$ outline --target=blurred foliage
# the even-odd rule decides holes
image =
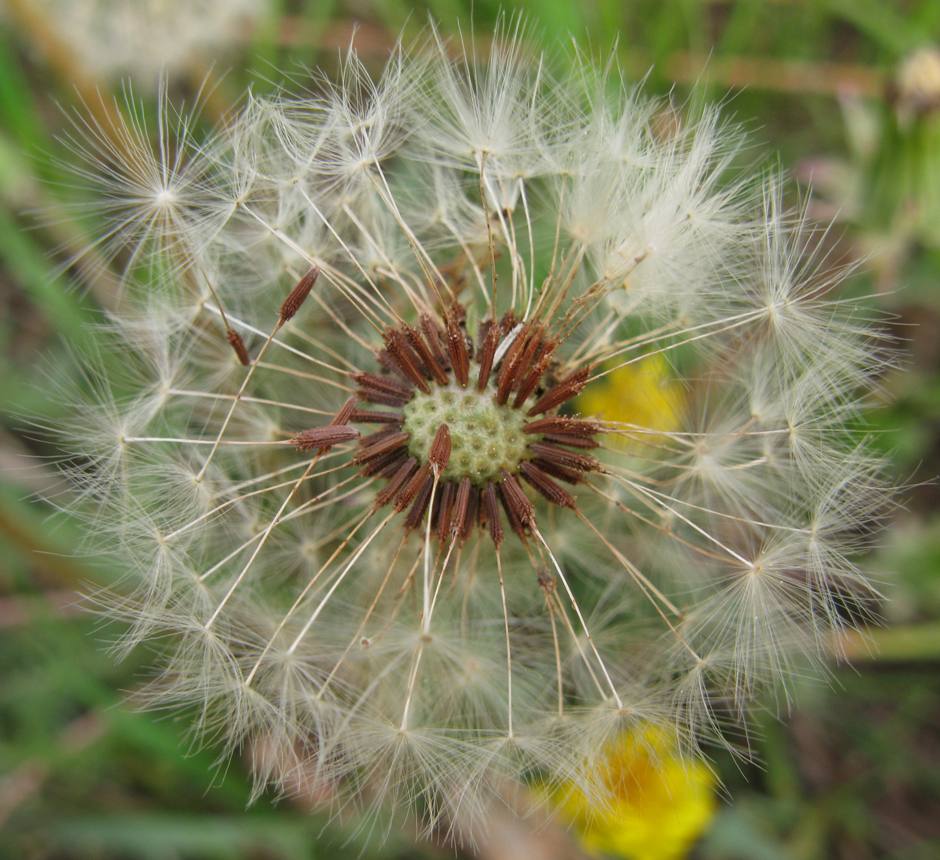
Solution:
[[[940,471],[940,107],[912,118],[899,112],[896,71],[917,49],[940,42],[940,2],[927,0],[521,0],[518,8],[530,17],[529,39],[562,58],[572,34],[600,56],[614,49],[629,74],[677,100],[718,99],[753,133],[755,150],[779,152],[779,161],[806,181],[810,213],[840,222],[831,235],[833,261],[867,256],[874,264],[855,280],[855,289],[875,291],[908,349],[907,369],[883,380],[883,397],[869,418],[881,444],[896,460],[898,481],[921,480],[868,566],[889,598],[882,609],[893,627],[872,635],[883,656],[871,658],[861,642],[845,643],[858,668],[834,668],[833,687],[798,691],[793,718],[784,724],[768,718],[753,743],[764,765],[742,767],[719,756],[714,764],[728,788],[727,800],[697,852],[699,857],[768,860],[824,858],[929,858],[940,854],[940,522],[934,478]],[[249,787],[243,762],[217,763],[212,751],[189,748],[184,719],[133,711],[122,693],[139,685],[146,653],[118,665],[102,646],[110,635],[76,607],[78,589],[117,576],[81,555],[81,533],[34,496],[56,496],[62,487],[43,459],[56,455],[35,439],[23,415],[63,421],[63,405],[49,395],[50,383],[69,371],[69,349],[87,337],[108,296],[106,286],[82,290],[78,270],[60,265],[96,228],[62,215],[69,194],[48,154],[65,123],[57,104],[75,104],[77,81],[63,79],[47,46],[16,27],[8,12],[0,26],[0,292],[0,398],[5,410],[0,435],[0,673],[0,856],[88,858],[414,858],[441,854],[432,846],[416,846],[399,822],[365,832],[351,813],[331,819],[300,804],[263,799],[249,807]],[[190,101],[203,78],[211,80],[204,110],[209,118],[224,115],[246,83],[261,91],[275,85],[281,69],[331,64],[352,37],[366,58],[379,62],[401,28],[417,34],[430,11],[448,33],[473,32],[483,45],[501,6],[492,0],[383,0],[275,0],[267,17],[219,62],[207,56],[172,86]],[[42,223],[31,213],[39,208],[53,215]]]

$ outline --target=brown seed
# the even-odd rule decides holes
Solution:
[[[438,475],[447,467],[450,459],[452,446],[451,443],[451,435],[447,424],[440,424],[432,442],[429,452],[429,460],[435,473]]]
[[[539,458],[535,458],[531,461],[543,471],[548,474],[574,485],[579,484],[583,478],[583,473],[573,469],[545,460]]]
[[[600,463],[594,458],[561,448],[554,444],[547,442],[534,442],[529,445],[529,450],[538,458],[546,461],[555,463],[561,466],[582,471],[593,471],[599,469]]]
[[[372,403],[398,408],[404,406],[410,398],[393,395],[367,388],[360,388],[357,392],[358,396],[362,399]]]
[[[477,347],[478,351],[481,351],[486,340],[490,330],[494,327],[495,323],[492,319],[485,319],[478,324],[477,335]]]
[[[232,347],[240,363],[244,366],[249,366],[251,362],[248,351],[239,333],[233,329],[229,328],[226,332],[226,339]]]
[[[390,477],[394,471],[407,455],[407,449],[402,447],[370,459],[364,462],[360,470],[360,475],[367,476],[379,475],[383,477]]]
[[[353,379],[364,389],[385,393],[393,396],[408,399],[412,396],[412,387],[398,382],[386,376],[381,376],[374,374],[361,372],[353,375]]]
[[[543,471],[531,461],[525,461],[520,464],[520,471],[529,484],[535,488],[538,492],[551,502],[562,507],[574,508],[575,504],[573,496],[565,490]]]
[[[504,510],[511,529],[524,541],[527,535],[526,523],[520,518],[519,513],[508,500],[502,485],[499,485],[499,491],[498,496]]]
[[[513,311],[511,310],[506,312],[500,320],[499,324],[502,336],[508,335],[516,325],[518,321]]]
[[[532,329],[527,325],[520,330],[503,358],[497,380],[497,388],[496,401],[501,405],[506,403],[510,391],[520,379],[521,359]]]
[[[364,439],[354,458],[354,462],[363,463],[405,446],[410,437],[406,432],[397,431],[393,428],[365,437],[372,440],[367,446]]]
[[[522,488],[515,476],[503,469],[499,485],[502,495],[507,507],[507,513],[511,512],[513,517],[524,526],[529,526],[534,520],[534,507]]]
[[[496,492],[494,484],[488,483],[482,492],[482,513],[484,517],[492,540],[498,550],[503,540],[503,530],[499,515],[499,509],[497,501]]]
[[[432,479],[429,475],[426,481],[420,488],[416,496],[409,512],[405,520],[405,528],[409,530],[417,527],[421,522],[428,507],[433,485]]]
[[[455,498],[458,486],[452,482],[446,482],[442,486],[436,508],[436,527],[439,540],[443,543],[450,537],[455,510]]]
[[[529,422],[523,427],[524,432],[536,434],[562,434],[580,437],[589,437],[599,432],[600,426],[598,422],[587,419],[582,419],[559,416],[550,416]]]
[[[413,383],[403,372],[399,366],[386,349],[376,351],[375,356],[382,369],[396,378],[408,388],[412,387]]]
[[[464,540],[468,537],[473,527],[477,521],[478,512],[480,507],[480,489],[471,485],[470,490],[466,513],[460,526],[460,537]]]
[[[359,437],[359,431],[348,425],[327,425],[327,426],[309,429],[297,434],[289,441],[299,450],[304,451],[316,449],[321,453],[327,451],[336,444],[351,441]]]
[[[590,375],[591,367],[587,366],[572,373],[564,380],[544,394],[537,401],[528,411],[529,417],[547,411],[558,406],[578,394],[585,386]]]
[[[439,385],[446,385],[448,381],[448,374],[443,364],[439,361],[435,352],[418,330],[410,326],[404,326],[404,332],[410,345],[421,359],[424,366]]]
[[[278,325],[281,326],[294,316],[308,296],[314,285],[320,273],[319,267],[313,266],[298,282],[291,292],[281,305]]]
[[[469,356],[465,334],[454,314],[450,313],[447,317],[446,324],[448,351],[452,368],[458,384],[462,387],[466,387],[469,376]]]
[[[403,420],[403,414],[396,412],[375,412],[364,410],[353,410],[349,418],[349,423],[380,424],[401,424]]]
[[[388,484],[380,491],[376,494],[376,502],[377,506],[383,506],[392,500],[400,490],[412,476],[417,467],[416,461],[413,457],[409,457],[400,465],[390,479]]]
[[[362,448],[370,448],[374,445],[381,442],[386,439],[396,435],[401,435],[404,431],[397,430],[395,427],[388,427],[386,426],[367,435],[362,437],[360,444]]]
[[[432,481],[431,470],[429,464],[425,463],[419,467],[404,485],[398,494],[395,501],[395,508],[400,511],[405,509],[412,500],[426,484],[430,488]]]
[[[469,478],[465,477],[459,483],[455,496],[454,510],[452,526],[454,530],[462,533],[465,521],[467,517],[469,507],[472,485]]]
[[[531,327],[529,335],[524,349],[521,355],[519,365],[520,373],[524,373],[532,366],[540,352],[543,343],[544,327],[541,323],[534,323]]]
[[[391,478],[400,466],[407,458],[407,453],[406,449],[401,449],[391,453],[384,458],[382,458],[383,462],[381,467],[375,472],[379,477],[386,478]]]
[[[553,593],[555,589],[555,581],[553,576],[546,568],[540,568],[536,574],[537,581],[540,588],[547,594]]]
[[[420,358],[411,347],[403,333],[396,329],[387,329],[383,336],[388,354],[401,371],[404,376],[426,394],[431,392],[426,380],[427,373],[423,363]]]
[[[489,321],[486,335],[481,344],[479,355],[479,370],[477,384],[477,390],[482,392],[486,387],[492,370],[495,354],[500,338],[500,327]]]
[[[333,418],[330,423],[334,425],[347,424],[350,420],[353,413],[356,402],[356,397],[349,397],[342,405]]]
[[[460,302],[455,302],[450,305],[449,314],[454,319],[458,326],[465,327],[466,319],[466,309]]]
[[[446,353],[446,345],[447,339],[446,332],[435,322],[431,316],[425,313],[421,317],[421,326],[426,342],[445,371],[450,368],[450,361]]]
[[[516,397],[513,404],[514,408],[519,409],[533,393],[551,361],[557,343],[551,340],[545,346],[530,372],[519,384]]]
[[[571,435],[549,433],[542,436],[542,440],[546,442],[582,449],[594,449],[599,447],[599,443],[596,439],[589,437],[582,437]]]

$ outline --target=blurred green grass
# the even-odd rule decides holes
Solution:
[[[57,477],[40,457],[55,456],[37,440],[22,416],[64,421],[63,406],[49,395],[49,380],[68,372],[70,348],[87,338],[108,293],[83,290],[74,270],[62,266],[62,246],[80,245],[95,229],[87,222],[40,227],[31,210],[58,206],[68,194],[47,154],[65,121],[55,102],[74,105],[75,93],[44,61],[42,49],[8,22],[0,33],[0,289],[6,312],[0,320],[0,399],[5,407],[0,437],[0,552],[0,857],[242,858],[417,857],[436,852],[399,832],[386,844],[346,823],[266,798],[246,810],[250,790],[243,762],[218,767],[211,750],[190,750],[184,720],[134,711],[124,703],[123,691],[137,687],[146,653],[118,665],[102,646],[109,632],[75,607],[78,589],[119,575],[81,556],[81,532],[33,495],[57,493]],[[899,64],[917,48],[940,41],[940,4],[933,0],[660,0],[524,1],[531,41],[562,56],[572,35],[600,54],[615,50],[627,70],[655,92],[727,101],[728,111],[789,169],[823,160],[839,164],[863,191],[861,207],[840,225],[839,252],[847,257],[902,244],[882,278],[862,274],[855,288],[880,291],[882,307],[895,315],[895,330],[909,344],[909,371],[883,380],[883,401],[870,416],[901,477],[931,478],[940,472],[940,254],[937,223],[910,238],[903,217],[919,188],[901,179],[925,159],[940,172],[940,137],[916,146],[896,119],[886,93]],[[834,687],[803,690],[793,719],[785,725],[767,719],[754,743],[766,767],[740,771],[724,759],[716,762],[731,797],[697,853],[706,858],[926,858],[940,854],[940,705],[940,521],[935,484],[915,487],[909,504],[868,566],[890,597],[883,611],[898,629],[884,633],[883,659],[862,657],[857,669],[835,668]],[[446,32],[490,33],[501,7],[495,2],[275,0],[268,16],[213,73],[217,84],[211,107],[226,106],[247,83],[260,90],[273,85],[277,69],[330,64],[357,27],[364,53],[377,63],[400,29],[418,32],[430,11]],[[873,150],[861,157],[842,108],[856,97],[878,133]]]

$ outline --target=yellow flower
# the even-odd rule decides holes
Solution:
[[[668,364],[661,355],[653,355],[638,362],[620,367],[587,388],[577,400],[578,409],[585,414],[612,421],[622,422],[644,429],[668,432],[679,428],[684,401],[684,393],[681,385],[670,372]],[[616,437],[622,448],[647,440],[652,441],[651,437],[637,436]]]
[[[638,860],[675,860],[685,857],[711,820],[716,810],[716,777],[702,761],[691,758],[681,758],[668,734],[658,727],[648,725],[625,733],[612,742],[596,775],[599,793],[607,800],[599,805],[573,784],[562,786],[552,794],[553,804],[560,815],[574,827],[585,849],[591,852]]]

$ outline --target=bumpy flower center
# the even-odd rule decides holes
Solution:
[[[403,409],[403,428],[409,435],[408,451],[421,463],[428,460],[434,436],[441,424],[447,424],[450,432],[452,449],[448,464],[441,476],[446,479],[458,480],[467,477],[476,485],[498,478],[504,470],[513,475],[526,455],[528,443],[534,439],[523,430],[527,420],[524,411],[499,404],[494,399],[495,392],[489,387],[481,393],[474,388],[466,389],[452,384],[445,387],[433,387],[428,394],[416,393]]]
[[[299,449],[323,452],[338,444],[359,440],[353,459],[363,476],[384,480],[375,496],[377,506],[391,505],[405,514],[404,529],[415,529],[428,515],[441,542],[465,538],[476,527],[486,528],[497,547],[504,538],[503,520],[524,541],[535,526],[537,496],[563,508],[575,508],[575,498],[568,489],[600,465],[587,451],[597,447],[598,422],[560,415],[558,410],[582,390],[590,374],[587,366],[559,375],[555,353],[560,341],[539,321],[518,322],[512,314],[482,323],[475,339],[467,336],[465,308],[455,303],[438,320],[423,314],[417,326],[403,325],[383,331],[384,349],[378,349],[375,371],[352,374],[357,390],[328,425],[301,432],[292,441]],[[378,425],[378,429],[363,436],[354,425]]]

